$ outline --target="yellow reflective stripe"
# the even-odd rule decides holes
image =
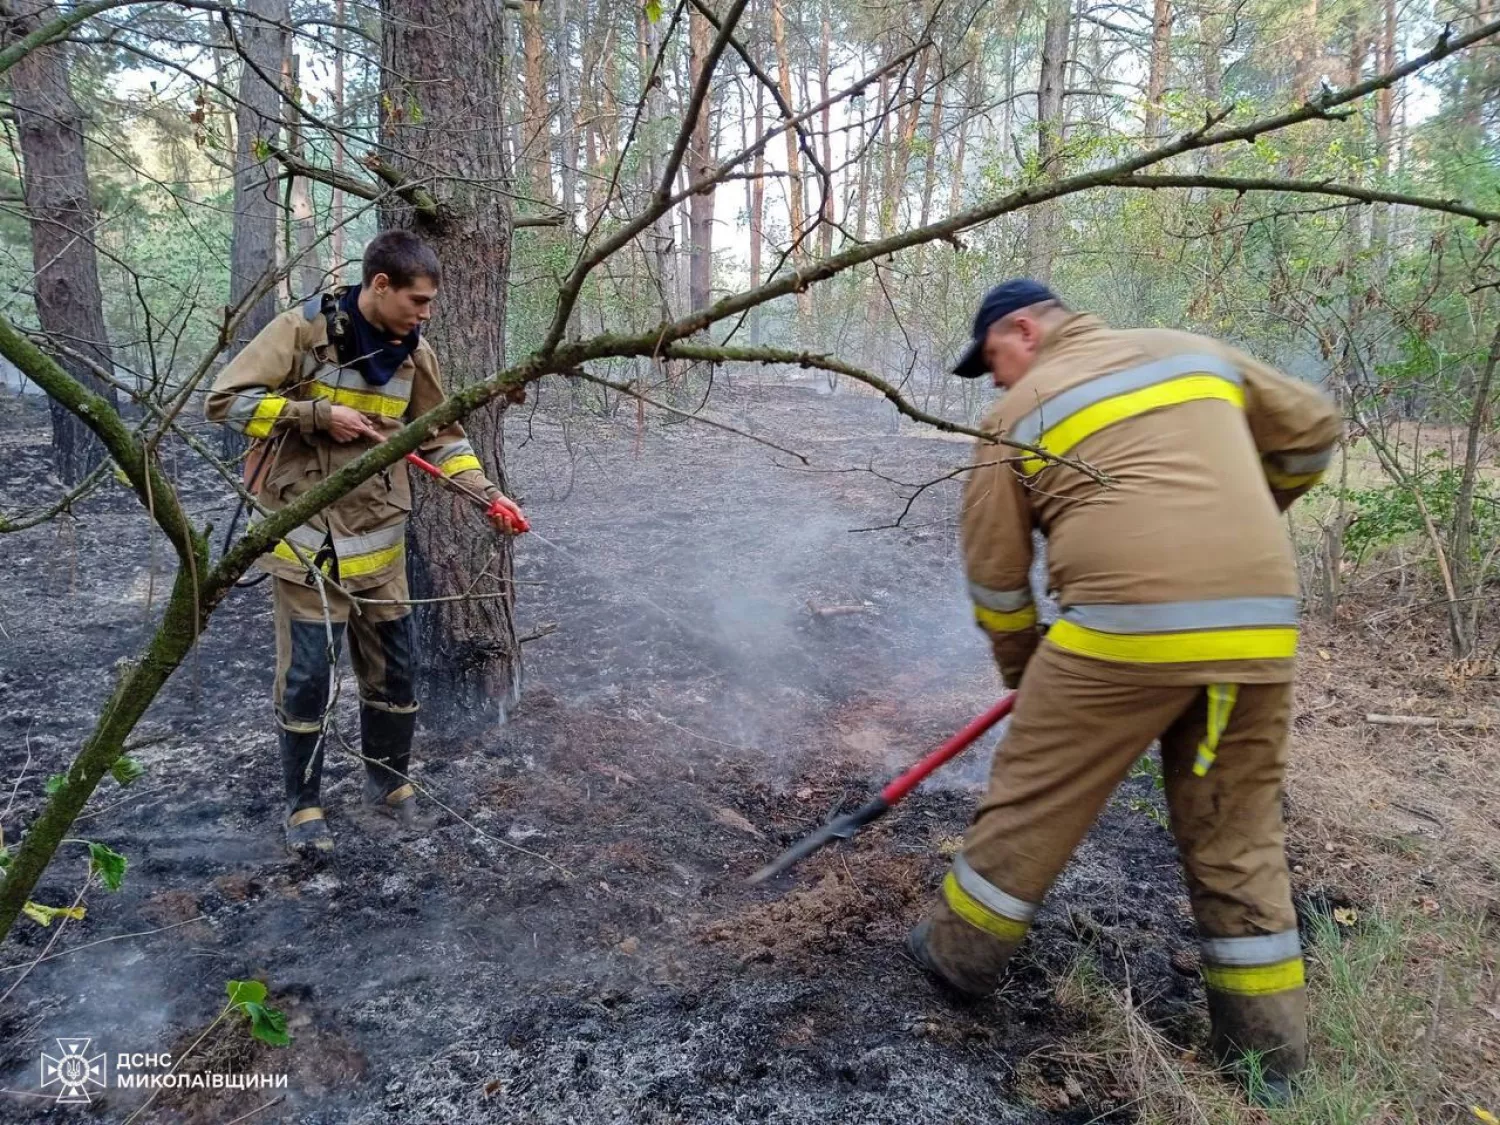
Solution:
[[[340,579],[362,577],[378,571],[398,560],[404,552],[404,541],[370,553],[337,558]],[[278,541],[272,552],[277,557],[294,564],[303,565],[303,560],[299,559],[291,547],[283,541]],[[320,568],[324,574],[331,573],[332,562],[325,562]],[[315,554],[309,550],[308,556]]]
[[[1077,654],[1114,662],[1151,664],[1184,663],[1227,660],[1290,659],[1297,653],[1298,629],[1287,627],[1230,629],[1135,635],[1125,635],[1100,632],[1064,619],[1052,624],[1046,638],[1058,647]]]
[[[1115,423],[1152,411],[1193,401],[1220,400],[1244,408],[1244,391],[1237,383],[1216,375],[1191,374],[1112,397],[1081,409],[1046,430],[1035,444],[1053,455],[1064,455],[1081,441]],[[1028,474],[1038,472],[1047,465],[1044,459],[1035,456],[1022,459],[1022,470]]]
[[[279,540],[273,548],[272,553],[276,557],[298,565],[304,565],[303,559],[299,558],[291,546],[285,540]],[[325,574],[331,573],[331,560],[323,563],[319,569]],[[308,558],[314,557],[317,549],[303,546],[303,549]]]
[[[1322,480],[1325,474],[1323,470],[1302,474],[1286,474],[1273,469],[1268,463],[1264,468],[1265,477],[1273,489],[1285,491],[1311,486]]]
[[[1037,624],[1037,612],[1034,604],[1012,612],[1004,612],[991,609],[975,604],[974,613],[977,623],[991,633],[1009,633],[1020,632],[1033,627]]]
[[[320,382],[309,383],[309,391],[316,397],[332,400],[333,404],[347,406],[362,412],[393,418],[400,418],[405,414],[408,406],[407,400],[379,394],[329,386]]]
[[[373,573],[393,563],[404,554],[404,540],[391,547],[366,554],[346,558],[340,557],[338,561],[340,579],[359,577]]]
[[[244,431],[249,437],[257,439],[269,436],[280,413],[287,404],[288,400],[282,397],[267,395],[262,398],[251,417],[245,425]]]
[[[1267,995],[1299,989],[1305,986],[1304,962],[1300,956],[1280,963],[1258,966],[1230,966],[1206,964],[1202,965],[1202,976],[1206,986],[1218,991],[1243,995]]]
[[[1206,733],[1198,748],[1193,769],[1195,776],[1204,777],[1216,759],[1216,752],[1223,733],[1227,726],[1238,695],[1238,684],[1214,684],[1209,686],[1207,695],[1208,713]]]
[[[964,890],[951,870],[944,879],[943,890],[945,900],[954,913],[973,926],[1001,940],[1012,942],[1021,940],[1026,934],[1028,927],[1027,923],[1008,918],[990,910]]]
[[[482,466],[478,458],[474,454],[463,453],[449,458],[441,463],[440,468],[445,476],[452,476],[465,471],[482,471]]]

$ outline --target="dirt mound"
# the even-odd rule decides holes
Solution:
[[[777,960],[794,964],[850,952],[854,947],[895,943],[931,884],[924,876],[925,864],[917,859],[864,852],[848,861],[838,856],[825,858],[820,875],[811,863],[801,876],[804,882],[817,878],[811,885],[770,901],[754,903],[726,918],[716,920],[699,929],[699,940],[730,949],[745,962]]]

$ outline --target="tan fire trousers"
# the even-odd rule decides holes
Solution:
[[[315,587],[281,578],[272,578],[277,658],[273,700],[279,725],[290,731],[318,731],[328,702],[330,666],[336,662],[346,630],[350,636],[351,661],[356,674],[362,703],[378,709],[399,712],[415,711],[415,640],[410,605],[404,604],[410,599],[404,568],[388,582],[361,592],[358,612],[337,588],[325,584],[326,604]]]
[[[1217,1030],[1245,1048],[1270,1051],[1288,1047],[1287,1070],[1300,1066],[1304,1018],[1303,969],[1285,854],[1281,804],[1292,693],[1289,682],[1231,687],[1121,685],[1091,678],[1086,664],[1043,643],[1025,672],[1009,730],[995,756],[990,783],[932,916],[927,949],[952,980],[978,993],[992,988],[1048,889],[1119,784],[1152,741],[1160,737],[1167,803],[1201,940],[1203,971]],[[1233,1018],[1224,1020],[1225,998]]]

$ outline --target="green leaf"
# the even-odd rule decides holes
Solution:
[[[122,786],[127,786],[140,778],[145,772],[145,768],[135,759],[123,754],[111,767],[111,772],[116,782]]]
[[[661,0],[646,0],[644,10],[646,17],[650,23],[655,24],[659,22],[661,18],[663,9],[662,8]]]
[[[263,1003],[267,995],[266,986],[261,982],[252,980],[248,981],[229,980],[226,984],[226,991],[231,1005],[238,1006]]]
[[[289,1045],[291,1040],[286,1030],[286,1017],[281,1011],[258,1003],[246,1003],[241,1007],[250,1020],[252,1037],[273,1046],[284,1047]]]
[[[0,844],[0,871],[5,870],[9,865],[11,860],[11,856],[8,848]]]
[[[261,137],[257,137],[252,146],[252,150],[254,157],[257,162],[263,162],[271,158],[271,147],[265,138]]]
[[[28,900],[23,905],[22,909],[24,914],[43,927],[49,927],[53,920],[59,917],[65,917],[80,921],[86,916],[86,908],[81,906],[71,907],[53,907]]]
[[[97,873],[108,890],[117,891],[120,887],[124,877],[128,861],[125,856],[100,843],[89,842],[91,871]]]
[[[67,775],[63,773],[58,773],[49,777],[45,783],[44,790],[45,794],[50,797],[55,795],[63,786],[67,780]]]

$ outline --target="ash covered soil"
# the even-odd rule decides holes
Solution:
[[[61,1037],[91,1036],[97,1051],[186,1053],[222,1009],[227,979],[263,978],[296,1039],[288,1050],[265,1048],[228,1021],[201,1041],[181,1068],[289,1074],[284,1092],[161,1092],[139,1121],[227,1122],[265,1106],[256,1122],[1000,1122],[1130,1120],[1120,1092],[1073,1080],[1059,1046],[1085,1029],[1055,997],[1057,975],[1088,952],[1173,1040],[1189,1045],[1202,1028],[1189,918],[1168,835],[1139,807],[1156,800],[1147,780],[1128,781],[1053,892],[1001,998],[958,1009],[933,990],[900,951],[961,837],[986,772],[989,744],[976,749],[855,842],[822,853],[775,886],[751,888],[744,877],[837,809],[847,810],[994,700],[1000,688],[970,617],[956,552],[954,482],[924,492],[899,530],[852,531],[893,521],[909,494],[867,471],[916,485],[963,464],[969,447],[896,428],[885,403],[811,386],[720,385],[709,406],[715,415],[810,456],[811,470],[768,448],[699,425],[555,414],[556,392],[509,415],[510,477],[539,534],[517,544],[520,632],[555,631],[527,644],[524,698],[509,722],[478,738],[419,731],[413,776],[453,810],[427,838],[403,839],[357,817],[360,763],[331,749],[323,794],[339,853],[322,871],[298,866],[282,853],[280,775],[269,704],[273,656],[268,586],[236,591],[136,733],[146,774],[126,790],[106,779],[73,834],[108,843],[131,861],[122,890],[89,892],[86,913],[0,1006],[1,1118],[123,1120],[145,1100],[139,1091],[95,1092],[92,1108],[62,1108],[38,1096],[38,1057]],[[25,768],[2,826],[13,842],[40,806],[44,779],[66,767],[124,660],[138,651],[170,581],[171,553],[127,491],[113,485],[65,520],[0,540],[0,739],[5,799]],[[15,513],[59,493],[48,477],[46,412],[35,399],[0,399],[0,509]],[[221,486],[184,456],[174,469],[193,515],[223,526],[229,510]],[[69,904],[85,874],[85,849],[67,844],[34,898]],[[0,994],[54,934],[23,920],[0,956]],[[358,731],[346,664],[337,725]]]

